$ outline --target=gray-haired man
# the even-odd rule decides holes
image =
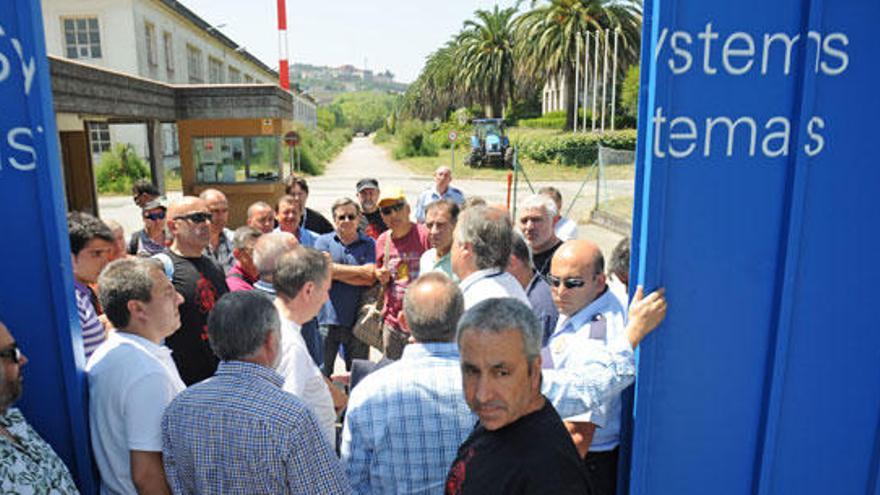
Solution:
[[[86,368],[89,383],[91,442],[101,477],[102,493],[168,493],[162,462],[161,418],[166,407],[185,387],[177,371],[169,349],[163,345],[164,339],[173,334],[181,324],[178,307],[184,300],[165,275],[162,264],[153,259],[132,258],[114,261],[105,268],[99,278],[99,298],[107,316],[115,329],[89,359]]]
[[[337,459],[321,434],[317,421],[301,400],[282,389],[284,379],[274,369],[280,358],[280,323],[277,311],[270,299],[258,291],[243,291],[228,294],[219,300],[209,318],[208,329],[211,347],[221,360],[213,379],[194,385],[180,394],[167,409],[162,422],[164,464],[173,493],[309,493],[348,494],[351,490]]]
[[[466,310],[484,299],[504,297],[516,298],[529,306],[529,301],[522,287],[514,277],[505,271],[510,257],[512,226],[506,212],[500,209],[482,206],[474,206],[461,213],[454,231],[451,252],[451,261],[452,269],[461,281],[460,286],[463,293]]]

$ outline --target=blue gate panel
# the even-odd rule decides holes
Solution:
[[[0,97],[3,109],[0,113],[0,209],[3,213],[2,226],[3,240],[0,244],[0,268],[4,282],[0,288],[0,316],[11,331],[30,361],[23,369],[24,393],[18,404],[29,421],[63,458],[84,494],[96,492],[91,469],[84,401],[85,395],[81,338],[72,293],[72,278],[57,135],[39,2],[27,0],[6,1],[0,12]]]
[[[636,494],[879,493],[877,474],[880,463],[880,333],[870,283],[880,276],[876,261],[880,172],[875,155],[880,107],[875,88],[880,74],[880,42],[873,27],[880,18],[880,1],[758,1],[654,0],[645,5],[634,243],[636,278],[649,287],[667,286],[670,309],[662,328],[640,350],[629,491]]]

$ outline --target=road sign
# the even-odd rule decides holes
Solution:
[[[880,274],[877,259],[877,222],[880,170],[876,165],[876,120],[880,106],[874,87],[880,76],[880,42],[874,27],[880,14],[878,1],[765,0],[656,0],[645,2],[633,239],[633,283],[666,287],[670,308],[665,322],[640,348],[629,489],[628,494],[674,493],[678,494],[871,493],[878,491],[880,392],[880,335],[872,302]]]
[[[457,140],[458,135],[456,131],[451,131],[448,133],[448,137],[449,141],[453,142]]]
[[[300,141],[300,137],[298,133],[294,131],[290,131],[284,135],[284,140],[287,146],[294,147],[298,145]]]

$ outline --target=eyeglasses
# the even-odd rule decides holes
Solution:
[[[0,352],[0,358],[7,358],[16,364],[20,363],[22,356],[22,351],[18,348],[17,343],[13,343],[10,347]]]
[[[585,279],[573,277],[569,278],[561,279],[552,275],[547,275],[546,279],[549,284],[554,287],[558,287],[563,284],[565,288],[570,289],[578,288],[583,287],[586,283]]]
[[[338,221],[347,221],[345,220],[352,221],[356,219],[357,219],[357,215],[355,214],[341,214],[343,215],[339,215],[336,217]]]
[[[190,221],[197,224],[203,223],[211,219],[212,216],[211,213],[205,212],[197,212],[186,215],[182,215],[174,217],[174,220],[185,220]]]
[[[397,203],[389,206],[379,208],[381,213],[381,214],[387,216],[399,211],[404,207],[406,203],[402,202]]]
[[[155,221],[157,220],[161,220],[165,219],[166,215],[166,211],[160,211],[162,212],[148,213],[143,215],[144,218],[147,219]]]

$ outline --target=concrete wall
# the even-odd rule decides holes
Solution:
[[[138,74],[142,76],[173,83],[188,84],[187,44],[201,50],[204,80],[208,83],[209,56],[223,62],[223,81],[228,82],[229,67],[239,70],[243,83],[246,75],[266,83],[276,82],[275,76],[252,62],[236,51],[215,38],[203,29],[164,4],[155,0],[134,0],[133,11],[135,41],[138,53]],[[155,25],[157,56],[157,65],[151,65],[147,58],[146,23]],[[173,72],[169,72],[164,47],[164,36],[165,32],[170,33],[173,47]]]
[[[42,0],[43,20],[48,54],[66,58],[62,19],[66,17],[96,17],[98,21],[102,54],[101,58],[78,59],[79,61],[130,74],[138,74],[137,48],[134,38],[129,34],[134,31],[133,0]]]

